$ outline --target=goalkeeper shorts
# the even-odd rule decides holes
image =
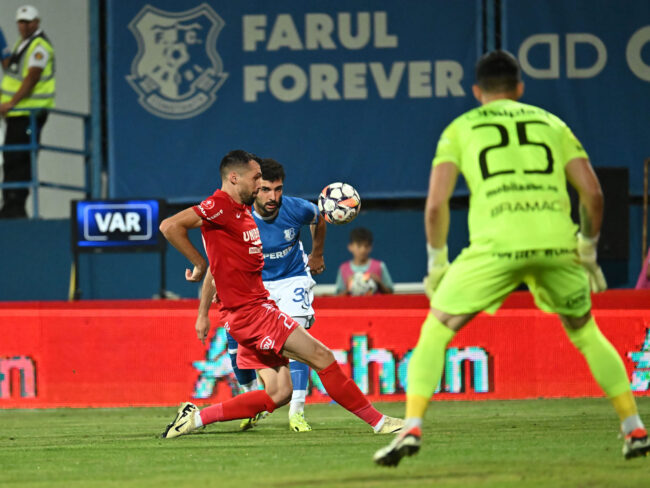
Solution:
[[[586,270],[579,264],[576,249],[545,249],[510,251],[475,250],[471,246],[464,249],[452,263],[449,269],[442,279],[431,301],[432,307],[443,312],[456,315],[474,313],[482,311],[494,314],[508,295],[524,282],[533,295],[536,305],[545,312],[561,314],[572,317],[581,317],[591,310],[590,286]]]

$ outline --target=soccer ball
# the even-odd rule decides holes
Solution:
[[[349,184],[339,182],[335,182],[325,187],[319,196],[318,201],[318,207],[321,214],[328,223],[339,225],[349,223],[358,215],[361,207],[361,201],[358,192]]]
[[[369,273],[355,272],[350,281],[348,290],[351,296],[358,296],[371,295],[377,292],[378,286],[376,282],[372,279],[370,277]]]

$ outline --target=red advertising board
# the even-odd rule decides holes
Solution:
[[[193,300],[175,301],[113,301],[65,303],[40,302],[0,304],[0,408],[144,406],[171,405],[188,400],[204,405],[229,398],[237,389],[230,368],[223,328],[214,328],[205,347],[193,335],[197,303]],[[481,315],[455,337],[448,348],[443,376],[436,398],[466,400],[601,396],[581,355],[571,346],[556,317],[535,310],[526,294],[515,294],[495,316]],[[371,400],[403,400],[408,360],[427,310],[427,301],[422,296],[393,296],[357,299],[323,298],[316,300],[317,321],[310,332],[334,350],[337,358]],[[604,334],[610,339],[623,358],[637,395],[650,395],[650,292],[612,291],[595,300],[594,315]],[[329,401],[313,373],[309,401]],[[616,303],[624,303],[626,308],[616,309]]]

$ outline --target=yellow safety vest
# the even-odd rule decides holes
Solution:
[[[0,87],[0,103],[8,102],[19,89],[29,70],[27,61],[37,47],[41,46],[49,53],[49,60],[32,92],[18,102],[13,111],[8,113],[6,117],[19,116],[28,116],[29,112],[15,110],[23,108],[52,108],[56,105],[54,101],[56,84],[55,76],[54,49],[48,40],[42,32],[33,38],[25,48],[18,52],[16,50],[22,41],[17,42],[11,55],[9,67],[5,70]]]

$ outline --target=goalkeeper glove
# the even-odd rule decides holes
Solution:
[[[428,298],[431,299],[440,282],[450,265],[448,259],[448,249],[447,245],[439,249],[434,248],[427,243],[428,267],[428,276],[424,278],[424,283],[425,293]]]
[[[591,238],[584,236],[580,233],[577,234],[578,243],[577,248],[580,264],[584,267],[588,274],[591,290],[596,293],[604,291],[607,289],[607,284],[601,268],[597,263],[597,249],[598,236]]]

